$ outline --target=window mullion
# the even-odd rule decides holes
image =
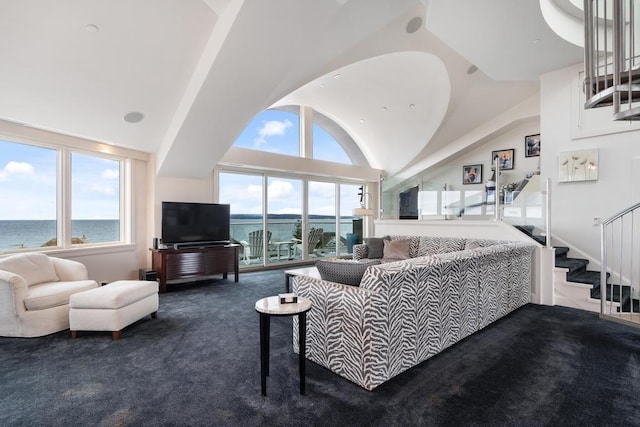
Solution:
[[[71,198],[72,194],[71,169],[71,151],[65,148],[59,149],[59,163],[58,172],[59,176],[58,195],[58,219],[57,224],[58,230],[58,246],[68,248],[71,244],[71,223],[72,205]]]

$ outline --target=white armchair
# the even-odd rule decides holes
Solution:
[[[46,335],[69,328],[69,297],[73,294],[100,286],[93,280],[89,280],[86,267],[81,263],[75,261],[51,257],[41,253],[17,254],[0,259],[0,336],[11,337],[33,337]]]

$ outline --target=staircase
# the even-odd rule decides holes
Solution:
[[[601,272],[588,269],[589,260],[585,259],[568,257],[571,248],[562,246],[555,246],[555,259],[556,275],[554,280],[556,303],[560,305],[583,309],[600,313],[601,285]],[[633,312],[639,313],[640,302],[637,298],[632,300],[630,287],[607,283],[606,296],[607,302],[613,299],[614,305],[618,311],[629,312],[633,303]],[[521,231],[541,244],[546,245],[546,236],[536,235],[532,226],[515,226]]]
[[[640,109],[637,105],[640,101],[640,48],[636,42],[635,27],[636,9],[640,4],[639,0],[615,0],[604,2],[597,0],[584,0],[585,51],[585,72],[584,89],[587,100],[584,106],[586,109],[613,106],[613,121],[640,121]]]

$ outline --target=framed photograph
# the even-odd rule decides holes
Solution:
[[[493,169],[495,163],[495,159],[498,158],[499,160],[499,166],[500,170],[510,170],[514,168],[514,157],[515,149],[506,149],[502,150],[492,151],[491,164]]]
[[[598,148],[594,149],[589,149],[566,152],[559,153],[558,164],[558,182],[566,182],[593,181],[598,180],[599,164]]]
[[[525,157],[535,157],[540,156],[540,133],[535,135],[531,135],[525,136]]]
[[[482,184],[482,164],[477,164],[475,165],[467,165],[463,166],[463,184]]]

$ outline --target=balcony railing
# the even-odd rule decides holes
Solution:
[[[361,241],[362,236],[353,232],[358,231],[357,218],[345,217],[340,220],[339,232],[336,234],[336,219],[332,217],[310,220],[307,229],[322,229],[318,242],[311,247],[301,234],[300,219],[275,219],[269,218],[266,223],[266,228],[270,233],[270,238],[263,247],[262,251],[256,250],[252,251],[249,234],[254,231],[263,229],[265,225],[262,219],[236,219],[232,217],[230,227],[232,241],[242,245],[240,258],[241,266],[252,266],[279,263],[291,263],[304,261],[304,245],[307,245],[307,261],[322,257],[343,257],[352,254],[353,245]]]

